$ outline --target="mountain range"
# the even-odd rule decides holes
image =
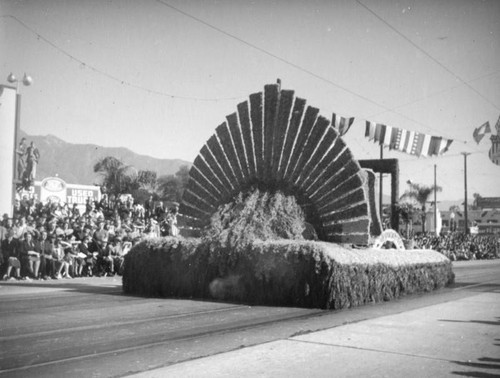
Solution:
[[[175,174],[181,166],[185,165],[192,166],[191,162],[178,159],[158,159],[144,155],[140,155],[126,148],[118,147],[105,147],[92,144],[75,144],[69,143],[53,135],[37,136],[28,135],[21,130],[18,136],[18,141],[24,136],[27,140],[27,146],[33,140],[41,155],[37,170],[36,180],[41,180],[47,177],[52,177],[56,176],[71,184],[79,184],[92,185],[100,182],[100,175],[94,172],[93,168],[96,162],[100,159],[107,156],[112,156],[122,161],[124,164],[133,166],[138,170],[146,170],[155,171],[158,177],[165,175]]]
[[[124,164],[133,166],[138,170],[151,170],[156,172],[158,177],[165,175],[175,174],[182,165],[192,166],[191,162],[178,159],[159,159],[135,153],[127,148],[117,147],[105,147],[92,144],[75,144],[69,143],[53,135],[39,136],[28,135],[21,130],[19,138],[26,137],[28,145],[33,140],[40,151],[41,156],[37,170],[37,179],[42,180],[43,178],[57,176],[68,183],[92,185],[100,182],[100,176],[93,171],[94,165],[101,157],[112,156],[121,160]],[[461,206],[462,200],[451,201],[443,200],[438,200],[438,208],[442,211],[446,211],[453,205]],[[383,204],[390,204],[390,196],[384,193]]]

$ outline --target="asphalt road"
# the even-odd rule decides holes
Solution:
[[[121,278],[87,278],[41,282],[0,282],[0,376],[25,377],[103,377],[124,376],[202,357],[278,340],[388,315],[401,313],[474,295],[481,291],[487,291],[500,284],[500,260],[488,261],[462,262],[454,264],[456,285],[430,294],[409,296],[399,300],[340,311],[326,311],[310,309],[253,306],[216,302],[173,299],[145,298],[124,295],[121,290]]]

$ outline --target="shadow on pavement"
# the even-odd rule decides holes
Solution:
[[[467,282],[462,282],[458,283],[455,283],[447,287],[450,289],[458,289],[465,288],[470,286],[474,286],[469,290],[473,291],[482,292],[500,292],[500,284],[489,283]]]
[[[96,278],[89,282],[75,282],[71,280],[37,281],[32,281],[28,282],[24,281],[16,282],[0,282],[0,288],[6,290],[10,287],[20,289],[18,288],[23,288],[27,289],[31,288],[48,289],[46,290],[55,289],[66,289],[63,291],[68,291],[84,293],[115,295],[123,295],[121,279],[114,281],[103,279],[101,283],[99,283],[100,278]],[[13,293],[13,295],[21,295],[34,294],[29,292],[21,292],[17,293]]]
[[[461,376],[482,378],[499,377],[500,375],[500,358],[483,357],[476,360],[479,362],[465,361],[453,361],[451,362],[457,365],[477,369],[482,369],[487,370],[487,372],[479,371],[465,371],[461,372],[457,371],[453,371],[452,374]],[[467,322],[490,325],[500,325],[500,318],[496,317],[497,320],[492,322],[486,321],[462,321]],[[500,339],[497,338],[493,341],[498,342]],[[496,346],[500,346],[500,344],[495,343]],[[455,322],[463,322],[461,321],[452,321]],[[447,320],[441,320],[444,321],[449,321]]]
[[[462,320],[455,320],[439,319],[439,321],[445,322],[464,323],[473,323],[489,325],[495,325],[499,326],[500,324],[500,318],[497,317],[496,319],[498,319],[496,321],[492,321],[474,320],[470,320],[466,321]]]
[[[487,378],[492,377],[500,377],[500,359],[496,358],[484,357],[477,360],[481,362],[469,362],[453,361],[453,363],[461,366],[473,368],[478,369],[482,369],[489,370],[488,372],[478,371],[465,371],[461,372],[457,371],[453,371],[452,374],[457,375],[471,377]]]

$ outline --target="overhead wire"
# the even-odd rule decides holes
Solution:
[[[390,29],[418,50],[443,69],[462,83],[488,103],[493,106],[496,110],[500,110],[498,106],[485,96],[474,88],[470,83],[454,72],[425,50],[405,35],[395,27],[379,15],[373,10],[365,4],[360,0],[355,0],[356,2],[389,28]],[[484,152],[476,150],[474,153],[482,153]],[[461,141],[465,144],[467,144],[467,141]],[[490,76],[488,74],[483,76]]]
[[[209,98],[186,96],[179,95],[148,88],[131,82],[127,80],[125,80],[99,69],[68,52],[32,28],[24,22],[15,16],[11,15],[0,15],[3,18],[10,18],[14,20],[27,30],[33,34],[40,40],[49,45],[60,53],[66,56],[72,60],[80,64],[82,67],[87,68],[111,80],[130,87],[152,94],[176,99],[200,101],[205,101],[214,102],[221,101],[238,100],[244,98],[243,96],[237,97],[213,98]]]
[[[367,97],[353,91],[333,81],[315,73],[299,65],[289,61],[258,46],[242,39],[228,32],[186,12],[162,0],[155,0],[160,4],[176,11],[204,25],[259,51],[316,78],[332,85],[363,100],[382,108],[384,112],[378,113],[373,116],[389,112],[394,113],[429,130],[435,130],[434,128],[396,111],[397,108],[407,106],[412,103],[404,104],[396,107],[390,108],[376,102]],[[176,95],[160,91],[147,88],[122,79],[103,71],[87,63],[64,50],[13,15],[2,15],[1,17],[9,17],[13,19],[40,39],[71,59],[90,69],[95,72],[105,76],[123,85],[126,85],[152,94],[181,99],[201,101],[217,101],[242,99],[244,97],[210,98],[193,97]],[[453,138],[453,140],[466,144],[467,141],[460,140]],[[424,98],[411,102],[413,103],[424,100]],[[462,80],[463,85],[469,84]],[[363,118],[356,117],[359,119],[369,121]],[[451,89],[447,89],[438,93],[444,92]],[[494,73],[491,73],[483,76],[488,76]]]
[[[214,25],[189,13],[170,4],[164,0],[155,0],[156,2],[177,12],[226,36],[275,59],[283,63],[335,87],[376,106],[384,110],[384,113],[387,112],[393,113],[409,121],[424,127],[428,130],[435,130],[435,129],[396,110],[396,109],[402,106],[394,107],[388,107],[373,100],[325,77],[317,74],[302,66],[292,62],[265,49],[253,43],[249,42]],[[448,138],[461,143],[467,144],[467,141],[454,138]],[[356,117],[359,119],[368,121],[367,119]]]
[[[454,72],[429,53],[405,35],[366,5],[360,0],[355,0],[358,4],[364,8],[393,31],[430,59],[431,60],[442,68],[451,75],[457,79],[475,93],[495,108],[495,109],[500,111],[499,107],[489,99],[473,87],[465,80],[460,76]]]

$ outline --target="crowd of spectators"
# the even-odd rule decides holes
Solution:
[[[168,209],[160,202],[153,201],[152,197],[143,204],[137,204],[130,195],[125,199],[118,197],[108,197],[105,193],[99,202],[88,199],[83,212],[76,204],[72,206],[55,202],[42,203],[34,199],[24,198],[16,201],[12,219],[5,213],[0,224],[0,273],[4,280],[22,279],[27,280],[44,280],[91,276],[121,275],[124,267],[124,257],[133,246],[145,236],[174,236],[178,235],[177,220],[178,205],[174,204]]]
[[[34,199],[24,198],[15,202],[12,219],[5,214],[0,223],[0,275],[4,280],[25,279],[23,280],[41,279],[45,280],[89,276],[121,275],[123,271],[124,257],[134,244],[147,236],[178,236],[177,219],[178,206],[174,203],[168,210],[162,202],[153,201],[152,196],[142,204],[137,204],[131,196],[121,197],[108,196],[104,194],[99,202],[88,199],[83,213],[76,204],[72,206],[56,202],[48,202],[44,204]],[[442,253],[453,261],[459,260],[491,259],[500,257],[500,240],[499,236],[471,235],[455,232],[437,236],[431,233],[419,234],[412,237],[414,249],[432,249]]]
[[[431,233],[420,234],[413,237],[414,249],[431,249],[439,252],[443,254],[453,261],[462,260],[491,259],[500,258],[500,237],[498,236],[475,234],[467,234],[460,232],[452,232],[437,236]]]

